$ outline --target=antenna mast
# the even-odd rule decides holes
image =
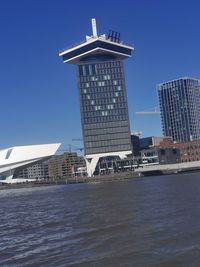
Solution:
[[[97,37],[97,33],[96,20],[95,18],[92,18],[91,23],[92,21],[92,27],[93,37]]]

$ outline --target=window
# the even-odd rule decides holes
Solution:
[[[9,149],[6,154],[5,159],[8,159],[10,156],[13,149]]]
[[[161,151],[161,155],[165,155],[165,150],[163,149],[161,149],[160,153]]]
[[[173,148],[172,152],[174,153],[172,154],[177,154],[177,152],[176,148]]]

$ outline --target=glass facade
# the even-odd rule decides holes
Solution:
[[[106,49],[107,50],[117,52],[121,54],[128,55],[130,56],[131,54],[132,49],[118,45],[114,44],[99,40],[96,40],[96,41],[86,45],[87,46],[83,46],[69,52],[64,55],[63,56],[63,61],[69,60],[70,59],[74,57],[76,57],[80,55],[88,52],[96,48]]]
[[[88,57],[77,64],[78,87],[79,89],[80,105],[81,117],[85,151],[86,155],[92,154],[114,152],[132,150],[131,147],[130,130],[128,112],[126,91],[125,84],[123,62],[120,60],[116,60],[109,56],[100,54],[102,55]]]
[[[189,78],[180,78],[180,79],[164,83],[158,86],[158,92],[160,107],[163,132],[164,136],[171,136],[174,141],[188,141],[198,139],[200,139],[200,81],[195,79]]]

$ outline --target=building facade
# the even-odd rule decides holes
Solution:
[[[162,142],[165,138],[165,137],[149,136],[151,137],[147,137],[141,138],[139,140],[139,146],[142,151],[142,149],[146,149],[157,146],[161,143],[159,142]]]
[[[174,146],[174,144],[172,140],[172,138],[166,137],[159,137],[152,136],[148,137],[142,138],[140,140],[140,163],[145,165],[154,164],[171,164],[178,163],[181,161],[180,156],[180,151],[178,147]]]
[[[185,142],[172,142],[172,140],[164,140],[164,141],[160,143],[160,148],[171,148],[176,149],[180,151],[180,162],[187,162],[200,161],[200,140],[196,140]]]
[[[26,179],[33,179],[38,180],[45,179],[45,180],[49,178],[48,163],[48,161],[43,161],[45,162],[40,162],[29,167],[20,169],[14,174],[14,177]]]
[[[140,146],[140,139],[138,135],[132,134],[131,135],[131,140],[133,151],[133,156],[135,157],[139,156]]]
[[[158,92],[160,107],[162,127],[164,136],[171,136],[174,141],[189,141],[197,139],[200,139],[200,81],[196,79],[186,77],[175,80],[163,83],[158,85]]]
[[[50,158],[48,162],[49,178],[51,179],[70,178],[77,176],[85,175],[84,174],[85,161],[84,158],[77,155],[77,153],[73,152],[65,152],[64,154],[60,155],[56,155]]]
[[[18,177],[17,174],[18,173],[24,168],[31,167],[31,166],[41,162],[45,161],[55,154],[57,150],[60,146],[61,144],[59,143],[57,144],[48,144],[36,145],[22,146],[18,146],[0,150],[0,183],[19,183],[36,180],[35,176],[33,179]]]
[[[132,147],[131,142],[126,90],[124,73],[123,60],[131,56],[133,47],[125,44],[121,42],[118,33],[111,31],[108,36],[104,35],[97,36],[96,23],[95,19],[92,19],[93,32],[93,36],[86,36],[86,40],[82,43],[69,49],[66,49],[60,52],[64,63],[75,64],[77,69],[77,75],[80,105],[81,119],[85,153],[88,175],[92,176],[96,168],[100,158],[110,156],[123,158],[132,153]]]

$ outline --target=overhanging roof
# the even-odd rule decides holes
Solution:
[[[1,173],[15,169],[21,166],[24,166],[31,163],[31,162],[35,162],[44,158],[51,156],[55,154],[60,145],[59,143],[57,144],[48,144],[38,145],[22,146],[18,146],[1,150],[0,151],[0,173]]]
[[[122,42],[115,42],[110,40],[103,35],[101,36],[94,37],[94,36],[86,38],[87,39],[83,42],[70,48],[60,51],[59,56],[63,56],[63,61],[64,63],[77,64],[82,61],[85,57],[89,57],[89,56],[101,54],[113,56],[113,58],[120,59],[124,59],[130,57],[131,57],[132,50],[134,49],[132,46],[125,44]]]

